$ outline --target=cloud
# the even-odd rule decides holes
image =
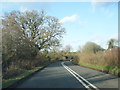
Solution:
[[[92,7],[92,11],[95,12],[96,8],[101,7],[102,7],[102,9],[111,5],[115,5],[117,1],[118,2],[120,0],[92,0],[91,3]]]
[[[55,0],[0,0],[0,2],[53,2],[57,0]]]
[[[96,2],[118,2],[120,0],[0,0],[0,2],[91,2],[89,1]]]
[[[111,8],[114,8],[114,6],[117,7],[117,2],[108,2],[110,1],[106,2],[97,2],[100,0],[92,0],[91,5],[92,3],[92,10],[93,14],[96,10],[97,12],[97,9],[99,9],[101,13],[102,13],[108,17],[109,18],[113,17],[116,13],[116,11],[111,11]],[[117,1],[118,0],[116,0],[116,1]],[[117,9],[117,8],[116,7],[116,9]]]
[[[74,15],[65,17],[60,20],[60,23],[71,22],[75,21],[79,18],[78,17],[75,13]]]
[[[40,0],[7,0],[9,1],[5,0],[1,0],[1,2],[36,2]]]
[[[101,3],[102,1],[101,5],[102,5],[108,2],[118,2],[120,0],[91,0],[92,3],[94,3],[94,5],[98,5],[100,1]]]

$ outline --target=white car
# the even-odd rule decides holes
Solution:
[[[70,59],[70,61],[73,61],[73,59]]]

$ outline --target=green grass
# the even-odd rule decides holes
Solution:
[[[80,63],[82,62],[78,63],[73,63],[75,64],[84,66],[92,68],[99,70],[108,72],[115,75],[119,75],[117,74],[120,73],[120,67],[119,69],[116,65],[115,67],[111,66],[106,66],[96,65],[85,63]]]
[[[19,80],[29,75],[38,70],[42,67],[44,66],[40,66],[38,67],[37,67],[31,70],[27,70],[23,73],[13,78],[11,78],[7,80],[2,81],[2,88],[6,88],[11,85],[18,81]]]
[[[105,68],[105,66],[96,65],[85,63],[77,63],[80,65],[86,66],[97,69],[102,70],[106,69]]]

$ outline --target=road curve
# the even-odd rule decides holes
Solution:
[[[47,66],[47,67],[33,75],[33,76],[26,80],[22,83],[17,86],[17,88],[88,88],[86,87],[90,86],[92,90],[92,88],[98,89],[103,88],[118,88],[118,77],[111,75],[107,74],[94,70],[87,68],[82,67],[75,65],[74,66],[71,62],[67,61],[63,61],[65,62],[58,61],[60,62],[53,63]],[[90,83],[87,83],[88,82]]]

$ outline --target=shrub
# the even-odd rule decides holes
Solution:
[[[105,67],[104,71],[113,73],[114,74],[119,73],[120,71],[119,72],[120,65],[119,67],[120,63],[120,59],[119,58],[120,54],[119,56],[120,50],[120,48],[115,48],[111,50],[101,51],[100,51],[96,53],[79,53],[81,54],[77,56],[79,56],[79,59],[77,63],[85,63],[95,65],[105,66]]]
[[[22,69],[21,69],[17,66],[19,65],[12,64],[7,68],[6,72],[2,73],[3,75],[3,79],[8,79],[16,76],[20,74],[26,70]]]

